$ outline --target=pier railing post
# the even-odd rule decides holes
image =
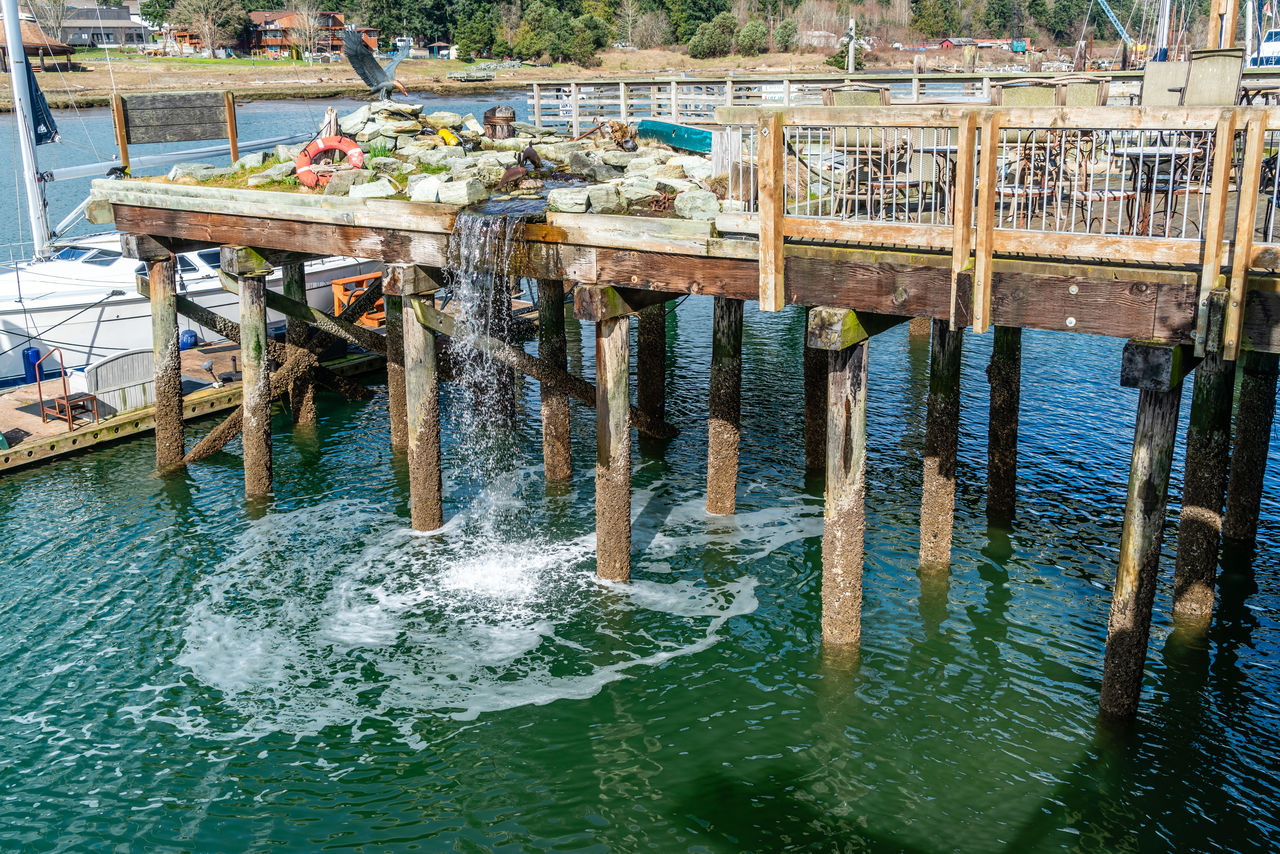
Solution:
[[[1014,327],[995,326],[993,349],[987,372],[990,388],[988,438],[987,515],[989,522],[996,524],[1006,524],[1014,518],[1016,507],[1018,425],[1020,402],[1021,343],[1022,329]]]
[[[1205,624],[1212,612],[1231,444],[1231,415],[1234,386],[1235,364],[1224,360],[1220,353],[1209,353],[1196,368],[1186,446],[1182,501],[1179,523],[1175,573],[1173,613],[1181,621]]]
[[[926,567],[940,567],[948,565],[950,560],[955,498],[955,476],[958,448],[962,329],[952,330],[948,321],[935,319],[933,323],[929,388],[924,447],[924,467],[920,530],[920,565]]]
[[[175,279],[175,262],[173,254],[149,237],[138,235],[125,235],[122,240],[126,256],[141,259],[147,264],[149,297],[152,319],[154,374],[156,464],[160,472],[181,465],[184,457],[184,431],[179,332],[177,319]]]
[[[707,489],[706,510],[710,514],[729,515],[735,513],[740,431],[743,301],[716,295],[714,299],[712,358],[710,372],[708,435]]]
[[[288,394],[292,419],[295,424],[314,425],[317,419],[314,376],[308,371],[301,374],[292,384]],[[307,303],[307,298],[304,267],[302,263],[291,263],[281,266],[283,295],[300,303]],[[296,318],[286,318],[286,346],[287,358],[305,350],[310,333],[308,324]]]
[[[1101,711],[1114,717],[1127,717],[1135,715],[1140,697],[1166,512],[1168,488],[1177,429],[1182,379],[1192,366],[1189,346],[1149,346],[1131,342],[1125,347],[1122,365],[1122,385],[1140,389],[1118,565],[1109,618],[1100,699]]]
[[[661,303],[646,307],[638,313],[637,334],[637,358],[636,375],[637,379],[636,406],[656,421],[664,421],[666,409],[666,348],[667,344],[666,323],[667,306]]]
[[[224,246],[221,251],[221,269],[235,276],[238,282],[240,314],[243,424],[242,439],[246,496],[253,497],[269,495],[272,489],[271,399],[267,351],[265,302],[266,280],[271,270],[262,257],[251,248]]]
[[[1269,442],[1276,404],[1277,380],[1280,375],[1280,355],[1245,350],[1240,360],[1241,380],[1237,403],[1236,422],[1222,534],[1225,540],[1252,548],[1256,538]]]
[[[443,525],[441,447],[438,390],[438,369],[434,334],[420,322],[412,307],[412,300],[432,297],[413,297],[406,295],[401,297],[402,311],[403,350],[406,402],[411,525],[414,530],[429,531],[438,529]]]
[[[567,482],[572,475],[569,396],[563,389],[554,388],[546,383],[540,383],[544,477],[551,483]],[[567,371],[567,342],[565,330],[564,281],[552,279],[538,281],[539,339],[538,354],[539,359]]]
[[[629,317],[624,315],[598,321],[596,327],[597,393],[596,397],[597,419],[596,511],[597,533],[597,574],[606,580],[623,581],[630,579],[631,522],[630,517],[631,443],[629,421]]]

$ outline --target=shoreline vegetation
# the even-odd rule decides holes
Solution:
[[[346,62],[308,64],[301,61],[114,55],[108,60],[101,51],[73,55],[74,71],[50,68],[35,75],[52,109],[60,109],[108,106],[112,92],[152,92],[229,88],[239,101],[318,99],[364,96],[369,90]],[[492,81],[450,81],[448,73],[477,67],[460,61],[422,59],[406,60],[399,66],[398,75],[412,94],[464,95],[523,88],[533,82],[544,80],[582,80],[669,75],[687,72],[698,75],[732,74],[840,73],[825,63],[827,53],[773,53],[750,57],[736,56],[697,60],[678,50],[610,50],[601,54],[602,65],[591,69],[568,63],[498,72]],[[863,73],[909,69],[915,54],[906,51],[869,57]],[[959,67],[959,51],[934,51],[927,56],[930,70]],[[994,50],[979,55],[979,67],[1003,67],[1014,63],[1013,54]],[[11,98],[0,99],[0,112],[12,111]],[[4,94],[9,92],[8,73],[0,74]]]

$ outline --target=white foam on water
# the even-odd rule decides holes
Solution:
[[[212,703],[206,698],[186,708],[139,702],[130,713],[215,739],[254,739],[275,731],[308,736],[334,724],[366,731],[380,721],[405,740],[421,741],[411,722],[425,716],[466,721],[503,710],[592,697],[606,685],[635,672],[712,648],[730,619],[756,610],[753,577],[717,582],[672,576],[670,583],[639,579],[627,585],[604,584],[594,577],[594,534],[554,540],[527,531],[514,540],[497,535],[511,520],[493,509],[508,504],[508,496],[482,497],[430,539],[408,536],[402,520],[363,504],[334,501],[261,519],[240,536],[232,558],[201,581],[186,615],[179,665],[201,684],[219,692]]]

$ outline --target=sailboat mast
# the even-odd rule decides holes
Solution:
[[[1171,0],[1160,0],[1155,43],[1155,50],[1153,60],[1158,61],[1165,61],[1169,59],[1170,26],[1171,12]]]
[[[34,119],[28,83],[28,64],[22,37],[17,0],[0,0],[0,9],[3,13],[4,33],[15,113],[15,132],[18,137],[30,224],[32,228],[35,258],[42,259],[49,257],[49,227],[43,189],[39,178],[34,135]]]

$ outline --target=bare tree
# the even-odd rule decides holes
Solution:
[[[52,40],[61,40],[61,32],[68,14],[73,7],[63,0],[27,0],[27,5],[31,13],[44,33]]]
[[[295,0],[287,8],[289,19],[288,33],[292,44],[297,46],[309,64],[316,47],[316,42],[321,29],[321,15],[318,0]]]
[[[637,48],[653,48],[663,46],[671,43],[672,35],[671,23],[665,13],[658,11],[642,13],[634,28],[634,43]]]
[[[194,31],[199,37],[203,49],[211,53],[216,48],[231,42],[248,19],[240,0],[177,0],[170,15],[172,24]]]
[[[634,29],[642,14],[639,0],[620,0],[617,11],[619,25],[625,41],[629,44],[634,45]]]
[[[500,27],[504,40],[514,43],[514,36],[522,20],[522,5],[520,0],[511,0],[511,2],[499,3],[498,8],[498,14]]]

